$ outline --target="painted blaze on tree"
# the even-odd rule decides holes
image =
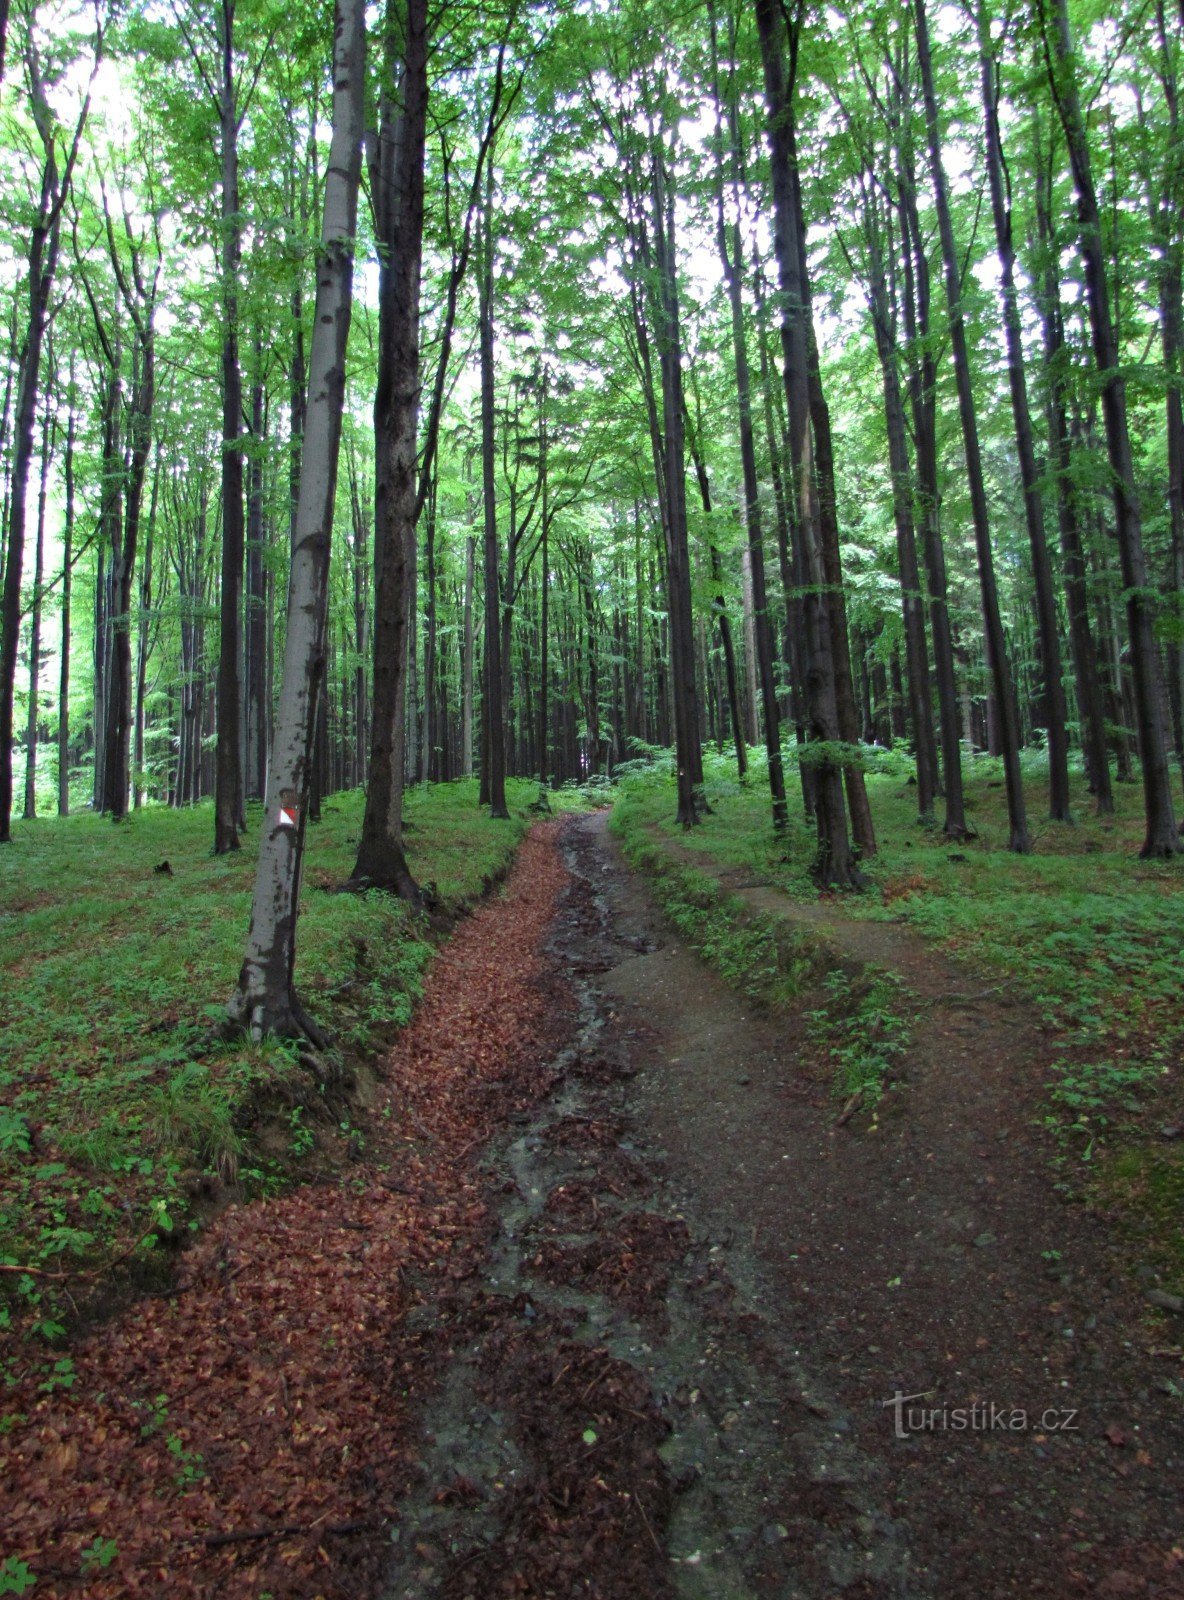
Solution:
[[[268,791],[247,946],[237,988],[228,1007],[229,1023],[253,1034],[306,1035],[322,1043],[314,1023],[302,1011],[293,989],[298,901],[318,699],[323,692],[330,547],[345,391],[345,361],[351,314],[353,259],[362,140],[365,23],[363,0],[338,0],[334,62],[333,135],[325,186],[324,219],[309,370],[309,388],[290,583],[283,678],[271,754]]]

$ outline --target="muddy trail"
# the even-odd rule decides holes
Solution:
[[[522,1112],[482,1155],[481,1177],[493,1209],[488,1256],[454,1296],[424,1300],[414,1315],[442,1352],[445,1376],[420,1414],[422,1470],[399,1511],[385,1600],[480,1600],[483,1596],[777,1597],[1184,1595],[1184,1450],[1177,1347],[1151,1331],[1104,1222],[1060,1200],[1030,1111],[1038,1031],[1025,1009],[891,929],[866,931],[825,908],[816,919],[839,952],[901,968],[918,1002],[915,1042],[883,1116],[838,1127],[830,1086],[804,1067],[800,1021],[757,1015],[681,945],[617,852],[602,814],[566,822],[558,840],[572,876],[546,944],[546,958],[576,994],[574,1034],[552,1066],[552,1093]]]
[[[1179,1324],[1147,1309],[1103,1220],[1061,1200],[1033,1116],[1044,1040],[1025,1009],[891,927],[849,924],[832,908],[778,908],[812,927],[836,960],[875,961],[904,974],[916,1011],[912,1045],[876,1120],[855,1114],[843,1126],[807,1035],[807,1015],[758,1016],[684,947],[617,852],[601,814],[543,821],[526,838],[504,887],[475,909],[436,955],[419,1008],[384,1060],[358,1150],[344,1168],[267,1200],[229,1206],[179,1258],[170,1284],[79,1334],[49,1378],[33,1359],[10,1368],[0,1429],[0,1594],[35,1576],[34,1596],[190,1600],[775,1600],[1184,1595]]]

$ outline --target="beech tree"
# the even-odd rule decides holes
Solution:
[[[703,748],[713,742],[744,776],[768,773],[771,824],[792,845],[801,818],[816,832],[819,882],[855,886],[876,847],[864,751],[891,742],[913,761],[917,824],[969,836],[964,784],[984,753],[1002,760],[1012,846],[1030,842],[1024,806],[1047,783],[1049,816],[1066,820],[1081,777],[1103,811],[1122,782],[1142,776],[1149,854],[1176,852],[1172,762],[1184,749],[1180,589],[1184,556],[1178,29],[1170,8],[1151,7],[1117,32],[1072,1],[932,13],[917,5],[784,14],[727,0],[679,14],[655,0],[626,0],[603,13],[548,8],[442,20],[420,0],[394,0],[384,13],[358,252],[376,263],[359,298],[342,427],[349,468],[327,578],[322,686],[312,738],[309,818],[342,786],[367,789],[353,880],[419,899],[401,836],[404,786],[481,771],[483,803],[510,809],[508,778],[528,774],[545,790],[673,751],[672,798],[685,825],[706,813]],[[0,197],[21,253],[0,289],[0,561],[2,594],[0,790],[23,784],[27,810],[213,802],[217,848],[230,849],[263,792],[289,622],[284,607],[300,493],[313,306],[304,285],[327,169],[321,17],[302,7],[278,19],[268,0],[151,10],[136,0],[111,38],[119,90],[77,145],[79,40],[49,41],[39,17],[14,12],[7,73],[43,87],[0,104]],[[1102,66],[1090,106],[1077,86],[1085,58]]]
[[[298,501],[289,587],[284,661],[246,953],[228,1013],[231,1027],[246,1029],[257,1039],[267,1033],[324,1040],[296,997],[293,984],[301,865],[312,777],[312,757],[318,702],[324,692],[329,566],[346,383],[346,358],[352,306],[353,260],[361,163],[365,77],[365,14],[362,0],[337,0],[333,62],[333,132],[325,181],[324,218],[319,257]]]

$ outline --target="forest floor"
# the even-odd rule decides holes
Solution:
[[[606,1600],[812,1600],[821,1596],[1184,1596],[1179,1490],[1184,1460],[1179,1317],[1142,1299],[1126,1239],[1058,1179],[1040,1091],[1051,1043],[1041,1013],[991,974],[937,953],[908,927],[862,921],[732,877],[769,945],[768,918],[785,924],[796,990],[774,1009],[707,967],[596,814],[536,825],[501,893],[481,904],[434,960],[419,1009],[382,1065],[363,1150],[318,1184],[225,1211],[180,1261],[176,1281],[76,1339],[60,1380],[36,1374],[10,1388],[0,1442],[0,1594],[35,1576],[37,1595],[448,1600],[590,1595]],[[882,1039],[881,1077],[836,1100],[835,1060],[849,1055],[844,1010]],[[875,972],[900,975],[885,1000]]]

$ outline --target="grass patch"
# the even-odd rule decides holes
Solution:
[[[1144,832],[1140,786],[1115,785],[1116,815],[1097,818],[1080,770],[1073,775],[1074,825],[1049,823],[1047,762],[1039,751],[1024,754],[1025,791],[1036,850],[1028,857],[1007,851],[1008,828],[1001,762],[972,756],[965,761],[967,813],[976,837],[954,845],[918,821],[910,760],[895,752],[869,752],[868,784],[880,854],[866,866],[867,893],[843,895],[843,910],[853,917],[903,921],[937,947],[966,959],[991,979],[1013,985],[1036,1006],[1053,1039],[1057,1063],[1047,1085],[1047,1124],[1067,1150],[1087,1158],[1106,1192],[1122,1192],[1145,1237],[1158,1239],[1172,1261],[1175,1281],[1184,1280],[1184,1241],[1155,1196],[1171,1189],[1180,1159],[1163,1153],[1158,1126],[1184,1122],[1184,1089],[1178,1069],[1184,1054],[1183,860],[1145,863],[1137,858]],[[773,835],[763,752],[752,751],[749,780],[741,785],[727,756],[706,756],[708,816],[689,834],[675,825],[673,781],[660,772],[634,771],[622,786],[616,824],[626,839],[675,840],[704,856],[715,869],[732,869],[797,899],[817,897],[809,873],[816,838],[802,811],[796,773],[788,770],[791,824],[783,840]]]
[[[811,996],[820,1003],[804,1013],[810,1041],[839,1098],[875,1108],[889,1080],[892,1061],[907,1045],[908,1029],[901,1012],[902,986],[892,974],[871,971],[849,972],[822,935],[796,930],[784,918],[751,910],[738,895],[727,893],[714,875],[679,860],[653,838],[642,809],[632,806],[633,786],[611,820],[629,862],[646,874],[664,912],[682,936],[729,984],[757,1004],[770,1009],[801,1010]]]
[[[820,1043],[833,1069],[835,1093],[849,1106],[863,1105],[874,1111],[891,1079],[893,1062],[907,1047],[911,1033],[901,1010],[906,998],[903,984],[896,975],[868,967],[855,978],[843,967],[829,972],[821,985],[827,997],[823,1006],[807,1014],[813,1038]]]
[[[149,808],[116,825],[92,815],[15,824],[13,844],[0,852],[0,1143],[0,1265],[31,1266],[36,1273],[0,1273],[0,1328],[13,1318],[51,1337],[62,1327],[54,1274],[83,1262],[102,1263],[128,1252],[140,1262],[190,1223],[189,1205],[210,1183],[267,1190],[308,1161],[317,1089],[290,1049],[271,1041],[214,1046],[209,1040],[235,982],[249,917],[261,808],[252,806],[243,850],[230,857],[212,857],[213,811],[204,805],[181,812]],[[356,1065],[374,1053],[411,1016],[433,948],[401,904],[381,893],[337,894],[354,861],[364,797],[358,792],[331,797],[309,833],[295,980],[308,1008]],[[454,906],[477,897],[504,871],[527,825],[530,784],[510,784],[511,821],[494,822],[478,809],[475,781],[415,788],[407,793],[408,851],[413,871]],[[172,875],[153,870],[167,859]]]

